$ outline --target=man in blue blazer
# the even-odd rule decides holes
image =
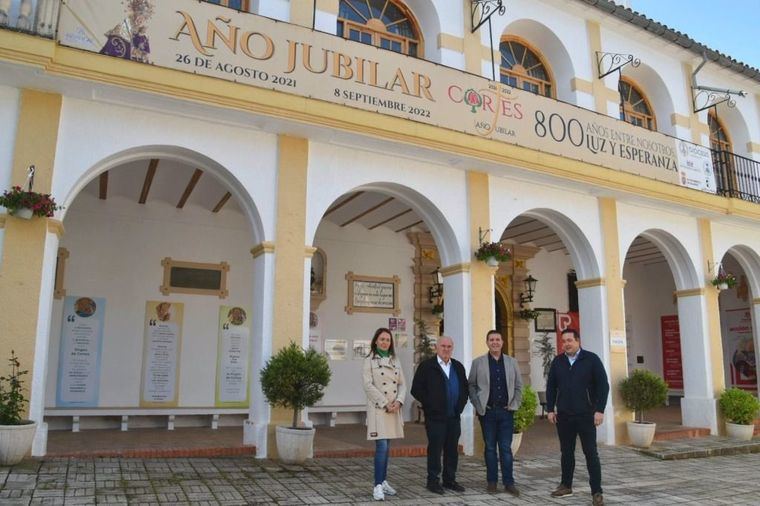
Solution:
[[[548,376],[546,393],[548,417],[550,422],[556,424],[561,448],[561,459],[562,479],[560,485],[551,495],[555,497],[563,497],[572,495],[572,485],[575,462],[575,452],[576,438],[580,436],[583,452],[585,456],[594,506],[604,506],[601,483],[601,467],[596,444],[596,427],[603,422],[605,409],[609,392],[609,384],[603,364],[597,355],[580,347],[580,337],[576,329],[565,329],[560,336],[564,353],[554,358]]]

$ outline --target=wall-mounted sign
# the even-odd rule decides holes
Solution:
[[[98,407],[104,320],[106,302],[104,298],[69,296],[64,301],[59,356],[56,397],[56,407]]]
[[[661,316],[662,347],[663,351],[663,373],[664,379],[670,390],[682,390],[684,386],[679,322],[678,315]]]
[[[60,44],[129,60],[199,74],[416,121],[578,160],[663,181],[713,192],[715,187],[709,150],[687,148],[695,145],[603,115],[441,65],[252,14],[237,12],[205,2],[164,2],[145,0],[140,13],[128,12],[123,3],[98,0],[68,0],[63,4],[57,36]]]
[[[179,392],[179,360],[181,348],[184,304],[166,301],[147,301],[144,328],[143,360],[140,402],[140,407],[177,407]]]
[[[247,311],[243,307],[233,306],[220,306],[218,325],[217,364],[217,371],[215,401],[215,407],[233,407],[244,408],[249,406],[249,384],[250,324]]]
[[[397,276],[389,277],[381,277],[357,275],[349,271],[346,275],[348,287],[348,301],[345,309],[348,314],[359,312],[384,313],[393,313],[396,317],[400,314],[398,290],[401,279]]]

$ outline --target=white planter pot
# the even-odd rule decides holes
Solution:
[[[290,464],[302,463],[312,455],[313,441],[315,433],[315,428],[294,429],[286,427],[276,426],[276,443],[279,458],[285,463]]]
[[[752,439],[754,431],[755,425],[749,425],[735,424],[730,422],[726,422],[726,430],[728,437],[739,440],[747,441]]]
[[[37,425],[36,423],[27,421],[24,425],[0,425],[0,466],[8,466],[17,464],[30,452],[32,445]]]
[[[522,438],[524,433],[520,432],[522,433],[513,433],[512,439],[511,446],[512,455],[515,456],[521,444]]]
[[[718,285],[718,289],[721,290],[727,290],[729,288],[727,283],[721,283]]]
[[[494,257],[488,257],[486,261],[486,264],[491,267],[498,267],[499,265],[499,261]]]
[[[639,423],[628,421],[627,424],[628,435],[632,445],[638,447],[647,448],[651,445],[655,435],[656,425],[655,423]]]
[[[31,219],[33,216],[33,210],[29,208],[20,208],[16,210],[11,214],[15,217],[23,219]]]

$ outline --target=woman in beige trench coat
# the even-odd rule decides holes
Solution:
[[[375,333],[371,342],[371,351],[364,361],[363,368],[363,384],[367,399],[367,439],[376,441],[376,451],[374,461],[374,478],[373,499],[383,501],[386,495],[395,495],[396,491],[386,482],[390,439],[404,438],[402,407],[405,400],[406,384],[400,362],[395,354],[391,332],[386,328],[378,328]]]

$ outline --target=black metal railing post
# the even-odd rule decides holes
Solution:
[[[715,174],[718,193],[725,196],[753,202],[760,203],[760,162],[723,150],[712,150],[713,166]]]

